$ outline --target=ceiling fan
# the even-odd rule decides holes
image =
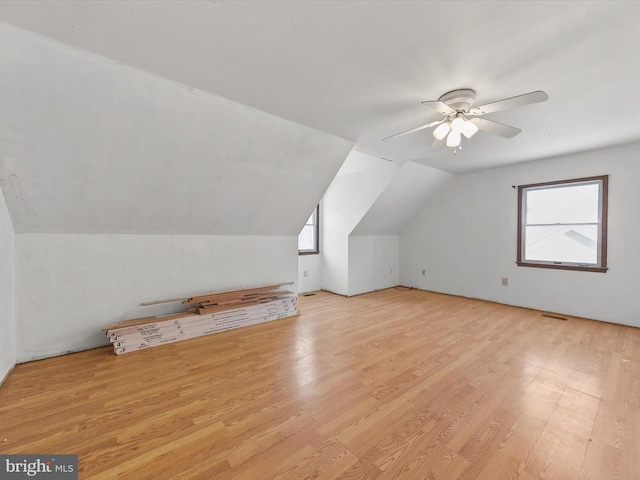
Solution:
[[[542,91],[536,91],[504,99],[472,108],[475,100],[475,91],[468,89],[459,89],[444,94],[436,101],[426,101],[421,104],[444,115],[443,119],[432,122],[386,137],[383,141],[429,128],[436,127],[433,132],[435,140],[430,151],[438,150],[444,145],[454,148],[454,153],[461,148],[462,136],[469,139],[480,130],[505,137],[510,138],[520,133],[520,129],[483,118],[483,115],[507,109],[547,101],[548,95]]]

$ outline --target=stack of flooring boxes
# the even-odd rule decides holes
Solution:
[[[141,304],[148,305],[182,300],[182,303],[190,306],[186,312],[172,315],[147,317],[125,321],[115,325],[110,325],[103,328],[113,345],[116,354],[125,353],[245,326],[297,315],[297,298],[289,291],[279,290],[288,283],[244,289],[217,292],[181,299],[161,300]]]

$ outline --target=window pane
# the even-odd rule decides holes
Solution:
[[[598,226],[570,225],[551,225],[545,226],[525,227],[525,260],[532,261],[567,262],[585,264],[597,264],[598,244],[597,246]]]
[[[316,211],[315,208],[313,212],[306,223],[308,225],[314,225],[316,222]]]
[[[526,198],[526,224],[534,224],[577,223],[597,223],[599,208],[599,184],[587,184],[527,191]]]
[[[315,226],[311,225],[305,225],[299,235],[298,242],[298,250],[316,250],[315,239]]]

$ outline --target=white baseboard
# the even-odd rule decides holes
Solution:
[[[16,364],[14,362],[7,371],[5,375],[1,378],[0,379],[0,387],[2,386],[7,378],[14,368]]]

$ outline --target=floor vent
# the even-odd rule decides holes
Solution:
[[[309,296],[313,296],[317,294],[314,293],[306,293],[304,294],[301,295],[307,297]]]
[[[551,318],[559,320],[567,321],[568,320],[566,317],[556,316],[558,315],[546,314],[542,314],[543,317]]]

